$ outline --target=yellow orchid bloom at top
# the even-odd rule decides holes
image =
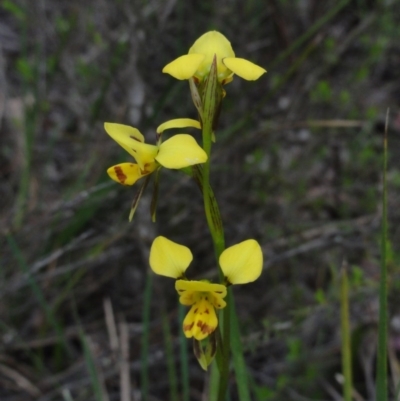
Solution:
[[[261,274],[263,263],[263,257],[261,248],[257,241],[250,239],[230,247],[223,251],[219,259],[219,263],[225,278],[224,284],[218,284],[205,281],[194,281],[186,279],[185,272],[193,258],[191,251],[185,246],[176,243],[160,235],[153,242],[150,253],[150,267],[157,274],[177,279],[175,286],[179,296],[180,303],[191,307],[183,322],[183,330],[186,337],[195,339],[199,341],[204,339],[209,335],[214,332],[218,325],[218,320],[215,310],[224,308],[226,304],[223,298],[227,295],[227,285],[248,283],[256,280]]]
[[[135,159],[136,163],[120,163],[109,168],[107,172],[112,179],[117,182],[124,185],[131,185],[135,184],[137,180],[152,173],[161,166],[171,169],[178,169],[206,162],[207,156],[203,149],[199,146],[193,137],[187,134],[178,134],[165,141],[155,145],[146,144],[143,136],[138,129],[125,125],[113,123],[105,123],[104,128],[109,135]],[[191,119],[175,119],[160,125],[156,132],[160,134],[165,130],[171,128],[193,127],[200,128],[199,122]]]
[[[198,38],[190,49],[187,55],[179,57],[165,66],[162,71],[171,75],[175,78],[181,80],[189,79],[193,77],[200,83],[208,74],[215,55],[217,59],[217,69],[218,79],[221,84],[226,84],[232,81],[234,73],[235,74],[246,80],[256,80],[267,71],[265,69],[245,59],[236,57],[231,45],[227,38],[217,31],[210,31]]]

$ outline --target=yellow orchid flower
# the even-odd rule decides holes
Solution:
[[[192,136],[185,134],[178,134],[163,142],[161,140],[161,135],[166,129],[188,127],[201,128],[199,121],[186,118],[180,118],[165,122],[157,128],[157,136],[158,140],[156,145],[149,145],[144,142],[144,136],[136,128],[120,124],[110,123],[105,123],[104,126],[107,133],[135,159],[136,163],[121,163],[110,167],[107,171],[111,179],[123,185],[133,185],[141,178],[149,175],[155,171],[155,175],[151,208],[151,214],[153,222],[156,220],[156,208],[158,196],[158,183],[159,177],[158,173],[161,167],[165,167],[171,169],[179,169],[198,164],[203,163],[207,161],[207,154],[197,143]],[[150,177],[147,177],[133,200],[129,216],[131,222],[143,192],[147,185]]]
[[[230,43],[226,37],[217,31],[210,31],[198,38],[190,49],[187,55],[179,57],[165,66],[162,71],[171,75],[175,78],[181,80],[189,79],[193,77],[201,82],[208,74],[215,55],[217,59],[217,69],[218,79],[221,84],[226,84],[232,81],[234,73],[245,80],[256,80],[267,71],[265,69],[245,59],[236,57]]]
[[[156,145],[152,145],[144,143],[144,137],[138,129],[125,125],[113,123],[105,123],[104,128],[109,135],[135,159],[136,163],[121,163],[110,167],[107,172],[112,180],[124,185],[131,185],[135,184],[137,180],[152,173],[161,166],[171,169],[178,169],[206,162],[207,156],[203,149],[199,146],[193,137],[187,134],[178,134],[163,142]],[[188,119],[175,119],[160,125],[157,132],[161,134],[164,130],[171,128],[193,127],[200,128],[199,121]]]
[[[186,280],[185,273],[193,258],[191,251],[185,246],[176,243],[160,235],[153,242],[150,253],[150,267],[157,274],[177,279],[175,287],[179,295],[180,303],[191,307],[183,322],[183,330],[186,337],[201,341],[214,332],[218,325],[218,319],[215,309],[223,309],[226,305],[224,298],[227,293],[227,284],[242,284],[254,281],[261,275],[263,260],[261,248],[257,241],[250,239],[228,248],[222,252],[219,261],[225,280],[225,284],[218,284],[205,281]]]

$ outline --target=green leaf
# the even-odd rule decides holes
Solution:
[[[381,260],[380,277],[379,300],[378,342],[377,365],[377,378],[376,385],[377,401],[388,401],[387,378],[387,354],[388,332],[388,309],[387,256],[388,232],[387,209],[387,192],[388,194],[387,179],[388,151],[388,139],[387,134],[388,130],[389,110],[387,110],[385,131],[383,147],[383,182],[382,205],[382,218],[381,241]]]

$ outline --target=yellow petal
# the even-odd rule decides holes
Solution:
[[[218,321],[215,310],[211,303],[207,299],[207,295],[205,295],[200,298],[200,300],[193,305],[185,318],[183,322],[183,330],[186,337],[189,338],[193,337],[197,340],[202,340],[214,331],[218,325]]]
[[[224,35],[217,31],[209,31],[198,38],[189,50],[189,54],[193,54],[193,53],[209,55],[213,57],[215,53],[220,57],[234,57],[235,54],[229,41]],[[212,57],[209,61],[211,63],[212,61]]]
[[[207,155],[204,150],[200,147],[192,136],[185,134],[177,134],[161,144],[159,149],[159,153],[156,157],[157,162],[161,164],[164,167],[171,169],[178,169],[205,162],[207,159]]]
[[[229,283],[234,284],[242,284],[254,281],[260,276],[263,264],[263,257],[261,248],[257,241],[250,239],[228,248],[221,254],[219,261],[222,270]]]
[[[200,54],[189,54],[191,55],[186,55],[179,57],[165,66],[162,71],[163,73],[167,73],[179,80],[183,80],[188,79],[194,76],[196,71],[204,58],[204,55]]]
[[[232,74],[222,62],[223,58],[228,57],[235,57],[235,54],[230,43],[226,37],[219,32],[215,31],[211,31],[204,34],[199,38],[196,41],[189,50],[189,54],[204,54],[204,58],[198,67],[195,76],[201,80],[209,73],[211,65],[216,55],[218,80],[221,82],[228,78],[228,76]]]
[[[182,277],[193,258],[191,251],[185,246],[176,243],[162,236],[158,236],[153,242],[150,252],[150,268],[157,274],[173,278],[177,278]]]
[[[179,302],[183,305],[189,306],[194,304],[196,300],[195,297],[195,292],[191,291],[185,291],[180,295],[179,300]]]
[[[135,128],[121,124],[109,123],[105,123],[104,126],[107,133],[122,147],[130,154],[134,157],[141,169],[150,172],[154,171],[156,166],[154,162],[155,157],[157,154],[158,150],[157,146],[145,144],[143,135]]]
[[[226,286],[221,284],[212,283],[205,281],[199,281],[177,280],[175,284],[175,288],[180,296],[179,302],[184,305],[191,305],[196,302],[199,298],[200,293],[209,293],[209,300],[212,305],[218,309],[222,309],[226,306],[226,302],[222,299],[226,296],[227,292]]]
[[[162,133],[166,130],[172,128],[178,128],[193,127],[198,129],[202,129],[199,121],[193,119],[187,118],[179,118],[177,119],[173,119],[163,123],[157,129],[157,133]]]
[[[186,280],[176,280],[175,287],[178,293],[181,294],[186,291],[201,292],[214,292],[218,294],[223,297],[225,297],[227,292],[226,286],[222,284],[212,283],[206,281]]]
[[[267,72],[265,69],[245,59],[241,58],[233,58],[227,57],[222,60],[223,64],[230,70],[240,77],[246,80],[257,80],[263,74]]]
[[[155,159],[159,150],[158,146],[142,143],[137,142],[134,144],[132,144],[132,153],[131,153],[137,162],[139,166],[144,172],[149,173],[153,172],[157,166],[155,162]]]
[[[227,304],[223,298],[226,294],[222,296],[223,295],[220,295],[215,292],[211,293],[210,294],[212,299],[210,299],[210,301],[213,305],[214,307],[218,309],[222,309],[226,307]]]
[[[135,184],[137,180],[148,174],[143,174],[141,170],[137,164],[129,163],[122,163],[108,168],[107,172],[111,179],[123,185],[131,185]]]
[[[140,132],[139,130],[133,127],[121,124],[113,123],[106,123],[108,122],[104,123],[104,127],[106,131],[117,143],[119,138],[124,137],[130,138],[140,142],[144,142],[144,137]]]

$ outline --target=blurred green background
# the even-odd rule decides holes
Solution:
[[[250,0],[246,1],[120,0],[1,0],[0,13],[0,401],[140,400],[144,387],[150,400],[206,400],[208,380],[192,355],[190,341],[184,343],[188,348],[188,368],[180,363],[181,314],[172,280],[156,277],[149,281],[148,252],[155,235],[163,235],[190,248],[195,255],[192,269],[201,277],[216,268],[200,194],[194,183],[180,171],[162,171],[156,224],[150,223],[151,188],[146,191],[132,224],[128,223],[129,209],[137,187],[122,187],[107,178],[107,167],[131,159],[103,130],[103,121],[116,122],[138,127],[149,143],[155,141],[155,128],[169,118],[196,117],[187,82],[180,82],[160,72],[165,64],[183,54],[202,33],[216,29],[231,41],[235,54],[265,67],[269,72],[254,83],[235,78],[227,87],[214,148],[211,180],[222,212],[228,247],[250,237],[259,240],[264,252],[264,273],[256,283],[234,289],[253,400],[302,401],[341,400],[341,365],[339,272],[344,260],[348,263],[355,400],[374,400],[374,385],[378,306],[380,204],[382,165],[382,142],[386,111],[390,107],[389,142],[389,288],[390,302],[389,363],[391,400],[400,377],[399,239],[400,153],[400,2],[396,0]],[[231,400],[237,400],[235,380],[231,377]],[[181,378],[189,375],[189,395]],[[146,296],[150,303],[150,315],[145,317]],[[199,141],[200,133],[188,130]]]

